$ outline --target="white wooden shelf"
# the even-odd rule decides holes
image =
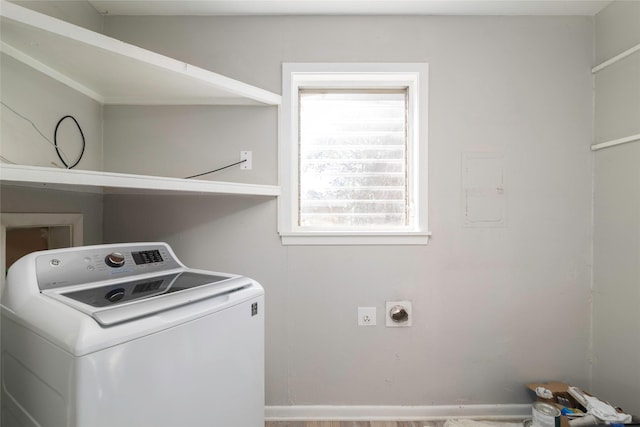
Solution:
[[[95,193],[118,194],[193,194],[267,196],[274,197],[280,195],[280,186],[186,179],[92,171],[6,164],[0,164],[0,180],[1,184],[86,192]]]
[[[137,105],[279,105],[282,99],[279,95],[147,50],[5,1],[0,0],[0,47],[2,52],[88,96],[103,104]],[[0,164],[0,180],[2,184],[98,193],[151,194],[191,194],[269,196],[280,196],[280,187],[276,186],[163,177],[7,164]]]
[[[282,99],[279,95],[118,40],[2,0],[0,4],[1,51],[102,103],[103,104],[144,105],[279,105]]]

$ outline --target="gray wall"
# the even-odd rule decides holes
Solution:
[[[434,237],[428,246],[309,247],[281,246],[276,231],[276,201],[271,199],[231,198],[109,196],[104,200],[105,240],[167,240],[186,263],[196,267],[248,274],[263,283],[267,293],[267,405],[415,405],[531,402],[523,384],[530,381],[563,380],[588,388],[590,375],[590,307],[592,225],[592,94],[593,36],[592,19],[580,17],[106,17],[105,33],[276,92],[281,93],[281,62],[428,62],[430,66],[429,132],[430,228]],[[277,139],[272,125],[262,121],[275,116],[272,108],[225,112],[206,107],[201,113],[226,125],[193,124],[181,108],[128,108],[123,111],[106,108],[105,147],[113,151],[108,167],[166,168],[177,174],[236,157],[241,149],[265,150],[254,157],[254,171],[238,179],[268,184],[275,183]],[[503,152],[506,175],[507,226],[497,228],[464,228],[461,207],[461,157],[467,151]],[[386,300],[412,299],[415,320],[412,328],[384,328],[382,311]],[[378,327],[356,327],[356,306],[377,306]],[[243,141],[220,128],[229,126],[250,137],[256,130],[243,130],[241,126],[259,126],[259,140]],[[145,138],[142,126],[130,118],[142,118],[153,139]],[[213,178],[223,180],[240,172],[226,171]],[[139,149],[157,144],[158,152]]]
[[[66,115],[74,116],[82,128],[86,141],[86,149],[77,169],[102,170],[102,106],[97,102],[3,53],[0,58],[0,98],[5,105],[0,106],[0,154],[9,161],[19,164],[50,167],[54,166],[63,167],[52,145],[48,142],[35,130],[34,126],[51,141],[53,141],[55,128],[59,120]],[[40,1],[30,0],[12,2],[21,6],[100,32],[103,26],[102,16],[86,1]],[[82,140],[72,121],[67,119],[61,124],[58,136],[59,148],[68,156],[67,163],[74,164],[81,152]]]
[[[0,205],[2,213],[83,213],[83,244],[99,244],[103,242],[102,230],[103,216],[103,198],[101,194],[46,190],[3,185],[0,190]]]
[[[102,17],[88,1],[81,0],[8,0],[19,5],[53,17],[59,19],[84,27],[97,32],[102,32],[103,28],[103,21]]]
[[[67,115],[73,115],[81,127],[85,137],[86,147],[81,160],[76,168],[86,170],[102,170],[102,105],[5,54],[1,54],[0,63],[0,98],[3,104],[0,108],[0,118],[1,122],[0,135],[1,141],[0,154],[9,161],[19,164],[50,167],[64,167],[53,146],[56,125],[61,118]],[[72,120],[66,119],[60,126],[57,143],[67,157],[67,164],[73,164],[79,158],[82,148],[82,139]],[[34,125],[47,139],[34,130]]]
[[[240,161],[240,150],[253,151],[254,167],[249,171],[240,170],[240,165],[209,175],[198,178],[229,181],[268,184],[277,184],[277,153],[272,142],[277,138],[277,107],[155,106],[151,107],[129,106],[104,106],[104,134],[108,136],[108,144],[104,152],[104,169],[112,172],[137,173],[160,176],[181,177],[191,176]]]
[[[12,163],[38,166],[63,167],[54,147],[41,136],[25,118],[31,121],[49,140],[53,141],[56,124],[64,115],[72,115],[78,120],[85,136],[86,148],[77,169],[102,170],[102,108],[100,104],[6,55],[1,53],[0,68],[0,99],[5,105],[0,106],[0,154]],[[0,211],[10,213],[22,212],[39,213],[84,213],[84,239],[87,244],[102,243],[102,196],[94,194],[88,195],[71,192],[28,189],[3,186],[0,191]],[[81,138],[72,121],[67,119],[61,126],[58,135],[59,146],[67,156],[67,163],[74,163],[81,152]]]
[[[593,391],[602,399],[607,399],[631,413],[640,414],[640,319],[637,315],[640,311],[640,167],[640,142],[635,142],[595,152],[594,205],[594,224],[593,369]],[[596,142],[600,142],[640,134],[640,52],[634,54],[596,74],[596,114],[595,126]],[[613,3],[596,16],[596,63],[600,63],[640,43],[640,2],[618,1]]]

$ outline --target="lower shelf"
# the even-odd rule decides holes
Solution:
[[[113,194],[186,194],[235,195],[260,196],[279,196],[281,192],[279,186],[201,180],[191,180],[175,178],[93,171],[61,169],[42,167],[7,164],[0,164],[0,180],[3,184],[85,192]]]

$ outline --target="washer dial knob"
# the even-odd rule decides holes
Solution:
[[[107,265],[114,268],[122,267],[125,263],[125,258],[123,254],[116,252],[112,252],[114,253],[111,253],[105,257],[105,261],[106,265]]]
[[[118,288],[110,291],[105,295],[105,299],[113,303],[120,301],[125,295],[125,289],[123,288]]]

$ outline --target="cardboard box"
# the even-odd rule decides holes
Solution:
[[[564,407],[558,404],[557,396],[568,399],[571,404],[573,408],[578,408],[582,410],[586,410],[568,393],[568,388],[572,385],[561,382],[548,382],[546,383],[531,383],[526,386],[535,394],[536,387],[543,387],[549,390],[553,393],[554,397],[553,399],[546,399],[538,397],[537,396],[537,400],[547,403],[552,404],[560,408]],[[593,396],[591,394],[583,390],[584,393],[590,396]]]
[[[571,385],[561,382],[549,382],[545,383],[531,383],[526,386],[535,394],[536,387],[543,387],[549,390],[553,393],[553,399],[546,399],[536,396],[536,400],[550,404],[561,410],[564,406],[559,404],[557,400],[558,396],[568,399],[572,408],[577,408],[585,411],[587,410],[574,399],[568,392],[568,387]],[[565,416],[561,416],[560,421],[560,427],[569,427],[568,418]],[[583,391],[586,394],[591,395],[590,393]]]
[[[548,382],[546,383],[533,383],[527,384],[528,389],[532,391],[535,396],[537,401],[548,403],[562,410],[564,406],[558,403],[557,398],[559,396],[568,399],[571,407],[579,409],[586,413],[586,408],[579,404],[568,392],[568,388],[571,385],[561,382]],[[553,399],[546,399],[538,397],[535,393],[536,387],[543,387],[549,390],[553,393],[554,397]],[[570,427],[567,416],[561,416],[560,421],[560,427]],[[631,424],[635,425],[640,424],[640,418],[632,415],[632,419]],[[583,390],[580,390],[585,394],[593,397],[593,394]],[[615,408],[619,412],[624,412],[621,408]],[[606,425],[598,424],[604,427]]]

